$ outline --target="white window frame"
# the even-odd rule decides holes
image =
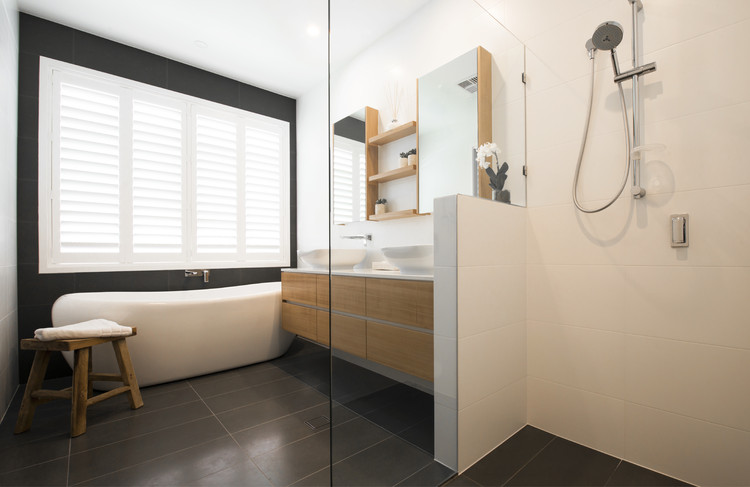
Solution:
[[[48,58],[40,57],[39,101],[39,273],[135,271],[140,270],[167,270],[191,268],[283,267],[290,265],[290,126],[289,122],[242,110]],[[59,187],[56,180],[59,175],[59,150],[55,136],[59,131],[59,117],[55,116],[60,97],[58,77],[78,83],[85,87],[105,87],[108,93],[116,89],[120,92],[120,124],[128,126],[120,129],[120,155],[126,162],[120,170],[121,177],[132,177],[132,101],[134,96],[141,100],[183,110],[183,208],[183,242],[181,254],[134,254],[132,243],[132,200],[130,180],[120,181],[120,253],[82,256],[59,253],[59,222],[56,216],[60,206],[56,196]],[[199,113],[237,121],[238,139],[238,205],[237,252],[233,254],[198,254],[196,250],[195,205],[195,117]],[[244,153],[245,128],[248,124],[272,128],[279,131],[281,138],[281,227],[280,255],[264,255],[248,257],[245,244]],[[131,110],[123,108],[129,103]]]

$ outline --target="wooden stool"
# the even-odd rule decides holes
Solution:
[[[86,417],[87,407],[91,405],[123,393],[128,393],[131,410],[142,407],[143,403],[124,336],[118,337],[71,339],[43,341],[34,338],[21,340],[20,345],[21,350],[35,350],[36,352],[22,401],[14,433],[18,434],[30,429],[37,406],[55,399],[72,399],[71,424],[71,437],[76,437],[86,432]],[[53,351],[74,351],[74,366],[72,387],[61,390],[42,390],[41,386]],[[92,373],[92,346],[111,342],[119,365],[120,374],[112,374]],[[122,382],[124,386],[93,396],[93,381],[113,381]],[[132,328],[132,336],[137,334],[137,328]]]

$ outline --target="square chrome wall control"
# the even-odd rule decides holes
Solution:
[[[689,221],[689,214],[674,214],[670,216],[671,222],[672,236],[671,247],[677,248],[682,247],[688,247],[689,243],[689,229],[688,225]]]

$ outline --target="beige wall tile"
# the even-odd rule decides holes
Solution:
[[[463,338],[514,323],[526,320],[526,266],[522,265],[517,265],[461,267],[458,268],[457,287],[458,303],[458,337]]]
[[[626,403],[625,448],[625,459],[629,461],[697,485],[714,486],[747,486],[750,481],[750,463],[747,456],[750,451],[750,433],[671,413],[630,403]]]
[[[625,353],[625,336],[619,333],[553,324],[541,323],[530,321],[528,325],[528,373],[530,377],[535,377],[581,389],[622,399],[624,395]]]
[[[511,265],[525,263],[525,231],[526,219],[525,208],[517,207],[487,200],[459,195],[457,211],[458,239],[458,267],[475,266]]]
[[[624,401],[539,379],[528,377],[528,423],[538,428],[615,456],[622,457],[624,453]]]
[[[520,322],[458,340],[458,379],[459,409],[465,408],[521,379],[526,377],[527,352],[526,339],[526,322]]]

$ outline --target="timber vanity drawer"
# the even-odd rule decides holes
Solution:
[[[429,381],[433,381],[433,281],[371,277],[331,275],[330,289],[333,297],[332,307],[334,311],[329,323],[329,282],[327,274],[293,272],[282,272],[282,327],[291,332],[324,345],[407,373]],[[329,335],[329,325],[333,328]]]

